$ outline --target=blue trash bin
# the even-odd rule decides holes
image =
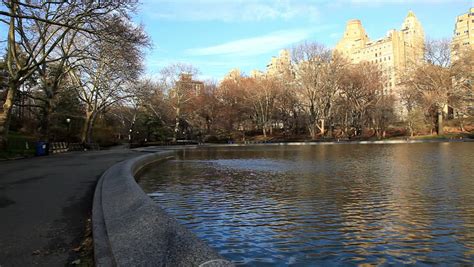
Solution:
[[[38,156],[44,156],[48,154],[48,143],[43,141],[39,141],[35,143],[35,155]]]

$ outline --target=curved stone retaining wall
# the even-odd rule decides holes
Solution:
[[[145,194],[135,181],[134,175],[142,168],[148,164],[162,160],[166,160],[173,156],[174,152],[159,152],[142,156],[116,164],[106,171],[102,176],[97,185],[94,197],[92,221],[93,221],[94,252],[96,266],[233,266],[230,262],[224,259],[215,251],[165,212]]]

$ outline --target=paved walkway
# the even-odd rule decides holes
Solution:
[[[0,162],[0,267],[37,265],[42,266],[64,266],[70,263],[79,255],[71,249],[79,246],[84,234],[86,222],[91,213],[93,194],[97,180],[106,169],[115,163],[142,154],[125,149],[84,152],[74,152],[43,157]]]

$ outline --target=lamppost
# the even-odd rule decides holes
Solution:
[[[68,130],[67,131],[67,144],[69,148],[70,138],[70,124],[71,120],[70,118],[66,118],[67,126]]]

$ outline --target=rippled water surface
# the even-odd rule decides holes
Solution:
[[[182,151],[178,158],[149,168],[141,175],[140,184],[147,193],[168,212],[224,256],[237,264],[256,265],[288,265],[395,264],[410,264],[425,265],[454,263],[472,265],[474,261],[474,143],[433,143],[425,144],[362,145],[270,146],[198,149]]]

